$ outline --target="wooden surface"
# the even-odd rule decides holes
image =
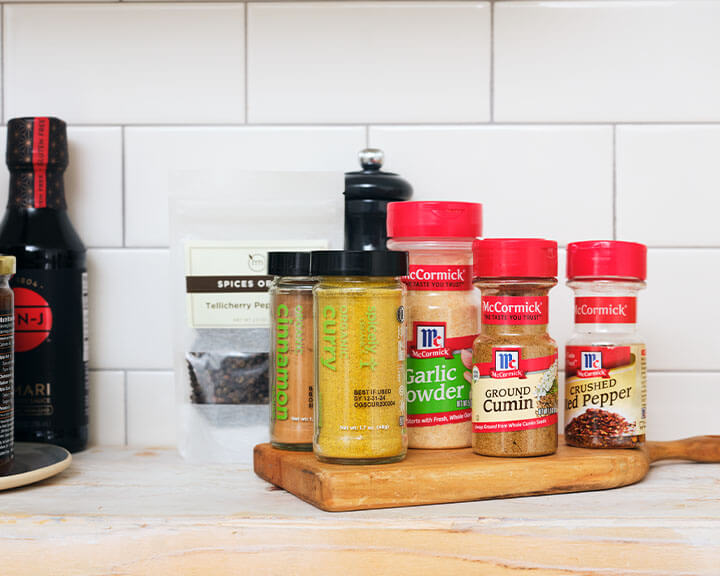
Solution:
[[[478,456],[469,449],[440,451],[409,450],[407,458],[400,463],[368,466],[345,466],[320,462],[310,453],[301,453],[278,450],[266,443],[255,447],[254,469],[260,477],[327,511],[345,511],[471,501],[475,500],[608,489],[635,483],[645,477],[648,470],[648,457],[639,450],[585,450],[561,445],[555,455],[535,458],[497,458]]]
[[[476,500],[611,489],[635,483],[643,479],[648,471],[651,459],[685,458],[710,462],[720,462],[720,437],[702,437],[667,443],[650,443],[649,450],[592,450],[569,447],[561,441],[556,454],[538,458],[497,458],[478,456],[470,450],[409,450],[405,460],[392,464],[365,466],[346,466],[320,462],[310,453],[278,450],[267,444],[257,445],[254,454],[254,470],[262,478],[325,511],[347,511],[472,501]]]
[[[659,463],[651,467],[645,481],[616,490],[333,514],[323,512],[257,478],[248,466],[189,466],[171,450],[94,449],[74,456],[73,465],[59,476],[36,485],[0,493],[0,552],[2,576],[199,575],[203,576],[248,575],[319,575],[450,574],[497,576],[601,575],[616,574],[718,576],[720,563],[720,464]]]

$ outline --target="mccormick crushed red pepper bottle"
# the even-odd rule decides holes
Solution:
[[[87,370],[87,294],[86,249],[68,218],[64,191],[63,174],[68,164],[68,151],[65,122],[56,118],[12,118],[7,125],[7,162],[10,172],[10,186],[6,213],[0,227],[0,252],[16,256],[17,272],[11,282],[15,297],[15,440],[47,442],[60,445],[71,451],[83,450],[87,445],[88,427]]]
[[[566,345],[565,438],[567,443],[574,446],[590,448],[624,448],[635,447],[645,442],[646,420],[646,348],[636,329],[637,292],[645,287],[647,247],[641,244],[616,241],[587,241],[568,244],[567,257],[568,285],[575,290],[575,334]]]

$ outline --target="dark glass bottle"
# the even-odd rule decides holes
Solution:
[[[68,151],[65,122],[56,118],[18,118],[9,120],[7,128],[7,162],[10,172],[10,185],[7,210],[0,226],[0,252],[16,256],[17,272],[11,283],[15,296],[15,437],[17,441],[36,441],[57,444],[71,451],[83,450],[87,446],[88,428],[87,363],[87,294],[86,249],[68,218],[64,191],[63,174],[68,164]]]

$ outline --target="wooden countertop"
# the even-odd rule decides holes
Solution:
[[[347,513],[324,513],[257,478],[247,466],[201,466],[185,464],[173,450],[95,449],[76,455],[72,467],[60,476],[37,485],[0,493],[0,572],[1,576],[74,575],[158,575],[196,574],[204,576],[259,574],[305,575],[406,574],[561,575],[567,574],[720,575],[720,464],[656,463],[643,483],[610,491]]]

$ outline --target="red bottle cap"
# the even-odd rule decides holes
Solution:
[[[388,237],[393,238],[420,238],[424,237],[441,238],[476,238],[482,235],[482,204],[465,202],[423,201],[414,201],[410,202],[396,202],[388,204],[387,223]]]
[[[620,241],[584,241],[569,244],[567,248],[567,276],[569,280],[585,278],[592,279],[625,279],[645,281],[647,271],[647,248],[644,244]]]
[[[543,239],[478,239],[473,244],[474,278],[553,278],[557,276],[557,242]]]

